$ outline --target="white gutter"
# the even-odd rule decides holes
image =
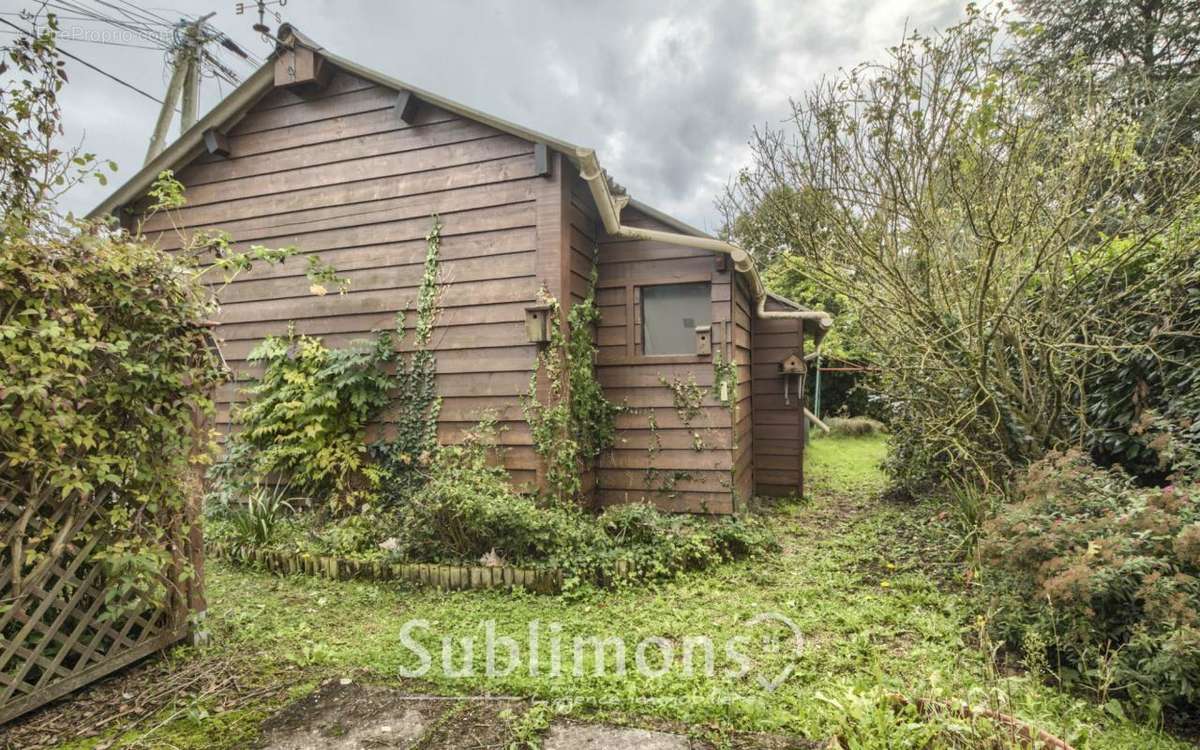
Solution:
[[[632,239],[650,240],[719,252],[729,256],[736,270],[744,274],[749,278],[756,305],[756,317],[764,319],[797,319],[814,322],[817,328],[814,338],[819,351],[821,340],[834,323],[828,312],[803,310],[766,311],[767,293],[751,256],[747,251],[731,243],[714,238],[626,226],[620,223],[620,211],[630,200],[625,196],[613,197],[594,150],[578,148],[575,155],[579,163],[581,176],[588,184],[606,231],[609,235]]]

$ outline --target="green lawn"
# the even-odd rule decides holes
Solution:
[[[686,722],[712,735],[734,730],[777,731],[821,740],[837,733],[860,740],[860,748],[923,747],[913,739],[920,731],[884,708],[888,693],[956,700],[1001,708],[1085,748],[1144,750],[1189,747],[1148,727],[1111,717],[1084,698],[1067,695],[1020,675],[995,675],[979,646],[978,628],[963,591],[960,570],[942,544],[933,507],[888,505],[876,498],[884,478],[877,467],[885,444],[879,437],[816,439],[809,453],[810,498],[771,511],[784,550],[771,558],[734,564],[652,588],[547,597],[480,592],[438,593],[385,584],[337,583],[301,577],[284,579],[214,564],[209,569],[210,624],[215,641],[202,657],[235,659],[261,681],[285,681],[300,694],[327,676],[353,675],[358,679],[450,694],[491,693],[559,700],[558,710],[590,717],[655,717]],[[524,640],[532,622],[560,624],[564,653],[574,635],[620,635],[631,645],[641,638],[663,638],[679,652],[684,637],[703,633],[721,644],[738,635],[753,634],[753,675],[774,675],[792,664],[793,670],[774,692],[765,691],[751,676],[730,677],[733,659],[718,650],[715,677],[687,673],[678,657],[661,678],[638,674],[632,667],[624,678],[594,675],[587,659],[583,676],[546,674],[550,658],[543,650],[536,676],[524,665],[506,676],[450,678],[437,669],[417,683],[399,678],[400,668],[417,666],[418,658],[401,644],[401,627],[414,619],[428,623],[417,638],[440,663],[440,637],[483,639],[490,620],[497,634]],[[281,699],[220,714],[208,709],[211,698],[183,702],[155,726],[150,722],[121,738],[121,743],[168,747],[242,747],[253,737],[258,720]],[[782,642],[773,626],[747,627],[748,619],[771,612],[793,621],[805,638],[798,657],[787,648],[768,649],[760,644],[760,635]],[[461,648],[451,652],[456,666],[462,660]]]
[[[846,492],[856,489],[868,494],[880,489],[887,480],[880,465],[886,450],[886,436],[879,434],[855,438],[829,437],[815,437],[807,446],[805,458],[805,469],[808,494],[826,494],[834,492]]]

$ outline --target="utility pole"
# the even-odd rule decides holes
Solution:
[[[181,98],[181,134],[196,123],[199,91],[201,51],[206,40],[202,32],[203,24],[216,13],[209,13],[185,25],[181,43],[177,45],[172,58],[172,73],[146,156],[145,162],[149,163],[164,150],[167,134],[178,102]]]

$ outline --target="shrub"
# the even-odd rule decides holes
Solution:
[[[392,380],[384,366],[395,358],[391,335],[383,332],[374,343],[362,342],[345,349],[329,349],[320,340],[305,336],[269,337],[252,352],[249,359],[265,364],[263,378],[248,390],[254,398],[234,415],[243,428],[231,438],[228,454],[213,472],[216,479],[247,490],[258,477],[281,475],[303,490],[337,506],[356,505],[356,490],[373,489],[379,485],[379,471],[368,459],[364,437],[366,426],[388,403]]]
[[[436,396],[434,356],[428,347],[438,312],[438,271],[441,223],[436,214],[426,238],[426,255],[421,282],[417,293],[415,326],[406,332],[404,311],[397,314],[394,329],[374,333],[374,340],[361,339],[342,349],[329,348],[318,338],[306,336],[269,337],[251,352],[249,360],[264,365],[264,375],[246,391],[252,399],[233,415],[243,428],[232,437],[226,454],[211,474],[221,492],[245,495],[262,476],[281,476],[334,512],[373,508],[382,497],[400,498],[420,485],[419,469],[435,443],[440,399]],[[310,262],[309,277],[318,293],[325,294],[323,283],[340,282],[333,267],[318,260]],[[375,421],[387,421],[389,436],[366,444],[367,426]]]
[[[461,444],[437,446],[429,465],[426,483],[397,507],[398,533],[397,555],[409,559],[430,561],[443,560],[474,561],[493,548],[508,559],[546,558],[559,542],[558,538],[567,525],[568,511],[554,508],[539,508],[533,500],[516,492],[503,468],[489,463],[489,453],[495,449],[495,421],[487,421],[465,436]]]
[[[859,417],[831,417],[824,420],[825,424],[829,427],[831,435],[856,437],[861,436],[867,436],[887,433],[887,428],[883,423],[871,418],[861,416]]]
[[[910,34],[881,60],[841,72],[796,100],[784,126],[757,131],[750,143],[753,165],[737,174],[723,202],[733,237],[759,257],[795,253],[798,278],[852,310],[857,341],[880,371],[870,382],[888,408],[884,421],[893,429],[888,470],[911,493],[930,481],[985,475],[996,482],[1063,445],[1102,443],[1087,430],[1091,423],[1108,432],[1102,446],[1120,459],[1155,464],[1164,457],[1153,433],[1125,439],[1147,405],[1171,422],[1161,429],[1200,442],[1182,393],[1196,390],[1196,356],[1179,356],[1200,340],[1194,270],[1198,261],[1200,161],[1176,106],[1133,79],[1127,93],[1140,102],[1137,113],[1104,92],[1103,70],[1061,65],[1049,79],[1032,78],[1007,41],[1008,11],[969,6],[963,22],[934,35]],[[1152,176],[1172,173],[1172,190],[1158,190]],[[1105,387],[1100,402],[1091,400],[1092,384]],[[1163,402],[1177,402],[1174,420]]]
[[[201,448],[194,442],[193,415],[211,409],[209,394],[222,375],[208,347],[206,298],[188,271],[167,255],[133,237],[85,227],[71,234],[33,236],[0,230],[0,484],[6,497],[18,497],[19,517],[3,518],[28,545],[12,562],[18,591],[22,578],[37,579],[57,555],[56,547],[69,541],[46,535],[46,530],[65,533],[74,515],[53,514],[61,499],[79,493],[78,508],[87,508],[92,500],[103,502],[80,535],[101,540],[92,557],[101,561],[110,575],[132,585],[144,601],[154,606],[166,595],[161,576],[180,537],[169,530],[181,520],[190,479],[189,457]],[[45,505],[32,498],[47,497]]]
[[[285,515],[295,510],[288,498],[288,487],[281,482],[270,486],[260,485],[249,494],[245,506],[232,511],[228,518],[235,532],[236,541],[244,544],[267,545],[274,539],[278,528]]]
[[[595,517],[580,508],[557,504],[539,505],[532,497],[517,493],[504,469],[488,462],[489,454],[496,450],[494,422],[484,422],[459,445],[439,446],[434,453],[425,485],[397,508],[397,537],[391,546],[398,558],[435,562],[474,562],[493,552],[512,564],[559,568],[580,579],[607,584],[622,579],[650,580],[670,577],[682,570],[702,569],[721,562],[754,554],[774,544],[765,526],[750,519],[709,519],[666,515],[646,505],[617,506]]]
[[[1161,709],[1194,714],[1200,705],[1200,563],[1197,554],[1200,514],[1195,506],[1196,487],[1137,488],[1122,471],[1100,469],[1080,452],[1054,453],[1029,468],[1016,501],[986,525],[980,549],[985,585],[994,613],[990,625],[994,635],[1014,648],[1031,650],[1027,644],[1045,644],[1045,653],[1026,653],[1027,660],[1051,664],[1061,681],[1091,687],[1103,699],[1111,691],[1155,712]]]
[[[633,503],[610,507],[595,520],[603,530],[614,560],[623,562],[628,576],[646,580],[671,576],[678,571],[705,569],[721,563],[752,555],[775,547],[774,539],[764,525],[747,517],[711,519],[702,517],[665,514],[646,504]]]

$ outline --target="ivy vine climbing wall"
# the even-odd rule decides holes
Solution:
[[[530,427],[535,450],[546,465],[546,497],[557,504],[577,504],[582,488],[582,475],[600,454],[613,444],[615,433],[614,417],[618,409],[606,399],[595,372],[596,350],[593,332],[600,315],[595,303],[596,274],[594,270],[587,297],[573,306],[567,316],[567,333],[558,325],[551,326],[549,343],[539,352],[528,392],[522,399],[523,413]],[[561,309],[557,300],[543,290],[539,296],[541,302],[550,306],[549,320],[560,320]]]
[[[430,348],[435,323],[438,315],[440,250],[442,224],[438,216],[434,214],[432,226],[426,236],[426,250],[422,277],[418,289],[410,355],[397,357],[395,363],[393,399],[387,414],[391,434],[387,440],[376,444],[374,450],[385,469],[390,494],[404,496],[421,483],[421,475],[418,469],[428,462],[437,443],[437,423],[442,402],[436,391],[436,359]],[[404,312],[397,315],[396,335],[400,343],[404,342],[406,333]]]

